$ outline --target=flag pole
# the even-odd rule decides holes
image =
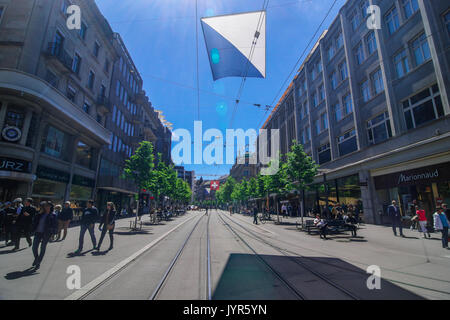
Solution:
[[[197,77],[196,75],[197,87],[197,120],[200,121],[200,98],[199,79],[199,49],[198,30],[198,0],[196,0],[195,3],[195,12],[196,10],[195,17],[196,21],[195,25],[196,31],[196,69]]]

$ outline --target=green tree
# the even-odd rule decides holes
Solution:
[[[137,149],[133,155],[129,159],[125,160],[125,164],[122,176],[122,178],[131,180],[136,184],[139,189],[139,193],[143,189],[150,189],[152,184],[153,172],[155,166],[154,163],[154,151],[152,143],[147,141],[142,141]],[[139,206],[136,211],[136,218],[135,222],[136,224]]]
[[[284,169],[286,176],[286,189],[290,191],[293,190],[299,191],[303,191],[307,189],[309,184],[313,182],[314,177],[317,173],[318,169],[318,165],[313,161],[313,159],[304,152],[303,145],[299,144],[294,140],[291,147],[291,151],[287,153],[286,158],[285,169]],[[302,212],[302,219],[303,217],[303,210]]]

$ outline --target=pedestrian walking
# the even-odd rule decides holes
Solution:
[[[258,224],[258,209],[256,205],[254,205],[252,210],[253,212],[253,224],[259,225]]]
[[[423,238],[426,238],[428,234],[428,238],[431,238],[431,236],[427,228],[427,219],[425,211],[426,210],[420,209],[418,205],[416,205],[415,208],[416,214],[418,221],[419,225],[418,230],[419,232],[423,233]]]
[[[31,236],[33,224],[33,220],[37,212],[36,208],[32,205],[33,199],[28,197],[25,201],[25,206],[23,206],[17,219],[17,235],[15,241],[15,248],[17,251],[20,247],[20,241],[22,233],[25,237],[30,248],[32,245],[32,241]]]
[[[94,249],[96,248],[96,244],[95,229],[95,224],[98,219],[98,209],[94,205],[94,201],[90,199],[87,203],[87,207],[83,210],[80,222],[80,227],[79,244],[78,249],[73,254],[80,254],[83,249],[84,240],[84,236],[87,230],[89,232]]]
[[[33,224],[34,236],[32,250],[34,257],[34,261],[32,265],[38,270],[45,254],[47,245],[50,239],[57,231],[57,220],[56,216],[53,212],[53,205],[49,202],[45,202],[40,205],[42,209],[40,213],[36,215]]]
[[[13,222],[15,221],[15,217],[14,216],[16,212],[16,210],[12,207],[12,203],[10,201],[6,201],[4,205],[4,216],[3,220],[4,222],[5,242],[5,246],[9,246],[13,245],[13,234],[14,236],[13,227]]]
[[[401,237],[404,237],[402,225],[402,216],[399,208],[397,205],[395,200],[392,200],[392,204],[387,208],[387,213],[388,215],[391,219],[393,232],[396,237],[397,235],[396,228],[398,227],[399,228],[399,232]]]
[[[448,249],[448,236],[449,222],[444,212],[443,208],[439,207],[433,216],[434,222],[434,229],[442,232],[442,244],[443,248]]]
[[[65,201],[64,206],[60,212],[57,217],[58,223],[58,228],[56,241],[59,241],[61,237],[61,233],[63,232],[63,236],[61,240],[61,241],[65,240],[65,239],[67,235],[67,231],[71,221],[73,218],[73,211],[71,207],[69,206],[71,205],[70,201]]]
[[[206,206],[205,209],[205,214],[207,217],[208,213],[208,206]]]
[[[97,247],[97,251],[99,251],[104,238],[107,232],[109,233],[110,243],[110,245],[108,251],[112,250],[113,248],[113,235],[115,226],[116,210],[114,203],[110,202],[107,203],[107,208],[105,212],[102,216],[100,220],[99,230],[101,231],[101,234],[99,242]]]
[[[21,214],[23,206],[22,203],[22,198],[17,198],[13,200],[13,211],[14,209],[12,224],[11,232],[12,236],[12,243],[14,246],[13,251],[15,251],[19,249],[17,245],[21,236],[20,227],[19,222],[20,224],[19,217]]]
[[[443,209],[448,221],[450,221],[450,209],[449,209],[447,204],[445,203],[443,203],[442,206]]]

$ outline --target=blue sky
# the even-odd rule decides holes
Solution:
[[[97,0],[96,3],[115,31],[121,34],[144,81],[144,89],[156,109],[162,110],[167,120],[174,124],[174,129],[183,128],[193,132],[194,121],[198,118],[197,106],[196,73],[195,0]],[[266,79],[248,78],[231,128],[258,129],[265,118],[265,110],[250,105],[254,103],[264,106],[271,104],[284,81],[332,4],[334,0],[270,0],[267,12],[267,43]],[[229,126],[236,96],[241,82],[241,78],[229,78],[213,81],[200,23],[199,21],[199,53],[200,101],[200,118],[203,123],[203,132],[209,128],[219,128],[225,137],[225,131]],[[209,16],[260,10],[264,0],[198,0],[198,8],[199,18]],[[186,169],[208,174],[227,174],[232,165],[185,165]],[[333,10],[319,34],[331,24],[345,0],[338,0]],[[289,83],[283,87],[283,92]]]

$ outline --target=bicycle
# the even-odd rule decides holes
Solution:
[[[266,221],[270,220],[269,214],[265,213],[260,214],[262,215],[258,215],[258,218],[261,223],[264,224],[266,223]]]

